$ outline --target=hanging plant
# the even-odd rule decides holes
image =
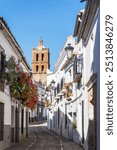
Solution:
[[[12,57],[7,61],[6,66],[6,72],[5,76],[6,78],[6,82],[9,86],[10,88],[10,92],[11,96],[17,99],[18,101],[19,99],[21,103],[26,106],[30,108],[30,109],[34,109],[38,101],[38,90],[36,86],[33,82],[29,74],[23,71],[19,65],[20,64],[17,64],[14,57]]]

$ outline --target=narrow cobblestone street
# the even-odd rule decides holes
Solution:
[[[69,141],[59,135],[53,133],[48,130],[47,128],[46,121],[45,123],[41,123],[37,122],[32,124],[29,126],[29,138],[25,139],[21,142],[16,144],[14,144],[9,148],[6,150],[82,150],[82,149],[78,144],[74,143],[71,141]]]

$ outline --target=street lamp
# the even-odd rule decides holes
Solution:
[[[73,55],[73,50],[74,48],[70,45],[72,44],[67,44],[66,48],[65,46],[65,50],[67,53],[67,58],[70,59]]]
[[[52,80],[51,83],[52,88],[54,88],[55,82],[56,81]]]

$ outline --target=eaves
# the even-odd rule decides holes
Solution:
[[[92,23],[97,11],[99,4],[99,0],[87,0],[85,11],[81,26],[79,29],[78,36],[79,37],[78,42],[79,42],[82,37],[83,41],[85,41],[87,37]]]
[[[25,57],[24,56],[23,52],[21,48],[15,38],[10,29],[5,21],[3,17],[0,16],[0,29],[2,30],[4,35],[12,46],[15,51],[16,51],[17,48],[17,50],[21,56],[21,57],[23,60],[26,66],[30,71],[31,69]]]

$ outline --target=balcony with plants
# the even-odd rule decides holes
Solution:
[[[67,100],[68,101],[72,100],[73,93],[72,88],[72,82],[68,83],[64,83],[64,85],[65,97]]]

